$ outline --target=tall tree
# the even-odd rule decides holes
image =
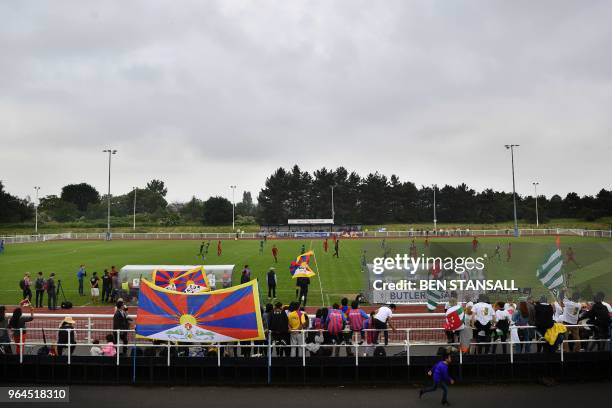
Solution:
[[[86,211],[89,204],[96,203],[100,200],[100,196],[97,190],[92,186],[86,183],[82,183],[78,184],[71,184],[67,185],[62,188],[61,197],[62,200],[68,203],[73,203],[79,211],[84,212]]]
[[[288,217],[288,207],[287,203],[288,197],[287,191],[289,186],[289,175],[284,168],[278,168],[271,176],[266,179],[265,186],[260,192],[258,196],[259,209],[258,214],[258,221],[262,224],[286,224]]]
[[[33,206],[27,201],[7,193],[4,189],[3,181],[0,181],[0,222],[8,223],[9,222],[20,222],[28,220],[33,217]]]
[[[154,179],[147,183],[146,188],[147,189],[160,195],[163,197],[165,197],[167,193],[167,189],[164,182],[160,180]]]
[[[255,212],[255,208],[250,191],[243,191],[242,201],[236,204],[236,215],[248,216],[252,216]]]
[[[204,202],[203,219],[204,224],[209,225],[224,225],[231,224],[232,220],[232,203],[224,197],[217,196],[215,197],[211,197]]]

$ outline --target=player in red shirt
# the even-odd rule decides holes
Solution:
[[[508,243],[507,252],[507,262],[509,262],[511,260],[512,256],[512,244],[510,243]]]
[[[326,253],[328,250],[328,239],[326,238],[323,243],[323,248]]]
[[[476,252],[478,248],[479,243],[475,235],[472,241],[472,248],[473,252]]]
[[[217,250],[217,255],[220,256],[222,255],[222,245],[220,240],[218,241]]]
[[[278,261],[277,257],[278,255],[278,248],[274,244],[272,248],[272,253],[274,260],[275,263],[279,262]]]

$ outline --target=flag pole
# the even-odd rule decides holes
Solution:
[[[315,263],[315,267],[317,270],[317,276],[319,284],[321,297],[322,301],[322,306],[325,306],[324,298],[322,290],[322,286],[321,282],[320,273],[317,262],[316,255],[315,251],[313,251],[313,255]]]

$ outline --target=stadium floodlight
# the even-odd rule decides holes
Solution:
[[[133,203],[133,229],[135,232],[136,226],[136,203],[137,187],[133,187],[134,196]]]
[[[232,230],[235,231],[235,190],[237,186],[235,185],[231,185],[230,187],[232,190]]]
[[[533,182],[535,193],[535,202],[536,220],[536,226],[539,227],[539,223],[538,204],[538,198],[537,187],[539,184],[539,182]]]
[[[434,233],[437,229],[437,225],[436,208],[436,191],[437,185],[435,184],[433,184],[433,215]]]
[[[517,211],[516,200],[515,183],[514,160],[513,152],[515,147],[521,146],[517,144],[510,144],[504,146],[511,151],[512,173],[513,195],[514,222],[514,236],[518,238],[518,230]]]
[[[106,149],[102,151],[108,154],[108,184],[107,207],[107,240],[111,240],[110,225],[110,216],[111,194],[111,157],[117,153],[117,150],[113,149]]]
[[[335,219],[335,215],[334,198],[334,191],[335,185],[331,185],[331,217],[333,221]]]
[[[38,215],[39,197],[39,193],[40,187],[38,186],[36,186],[34,187],[35,191],[36,200],[35,205],[35,233],[38,234]]]

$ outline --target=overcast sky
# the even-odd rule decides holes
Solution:
[[[169,201],[216,195],[230,196],[230,183],[256,195],[273,169],[299,164],[305,170],[343,166],[364,175],[376,171],[420,184],[467,184],[479,190],[488,187],[511,191],[510,155],[503,144],[520,144],[515,156],[518,193],[532,194],[532,181],[539,181],[541,194],[575,192],[588,195],[612,186],[612,5],[610,1],[283,1],[11,1],[0,2],[0,177],[9,192],[22,196],[33,195],[33,186],[41,185],[41,195],[58,194],[62,185],[85,181],[106,192],[107,158],[101,151],[108,146],[120,151],[113,158],[113,193],[122,193],[155,177],[166,181]]]

